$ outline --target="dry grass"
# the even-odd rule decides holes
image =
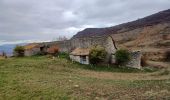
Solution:
[[[131,72],[131,73],[123,71],[121,72],[122,69],[117,70],[118,72],[97,71],[97,70],[86,69],[87,66],[81,65],[59,58],[51,59],[44,57],[29,57],[27,58],[15,58],[4,60],[0,60],[0,99],[5,100],[31,100],[29,99],[36,100],[52,100],[50,99],[67,100],[73,99],[80,100],[84,99],[93,100],[97,99],[100,100],[109,100],[118,99],[129,100],[138,99],[136,100],[151,99],[159,100],[164,99],[170,99],[170,78],[169,74],[159,75],[160,71],[151,73],[142,72],[136,73]]]

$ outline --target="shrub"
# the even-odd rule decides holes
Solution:
[[[17,45],[14,49],[14,55],[18,57],[23,57],[24,56],[24,52],[25,50],[23,46],[19,46]]]
[[[107,53],[103,47],[99,46],[97,46],[93,47],[90,51],[89,58],[91,64],[97,64],[103,62],[106,57]]]
[[[47,52],[42,52],[40,51],[38,52],[34,55],[32,56],[42,56],[47,55]]]
[[[69,54],[65,52],[60,52],[59,54],[58,52],[58,57],[62,58],[69,59]]]
[[[117,50],[115,54],[116,62],[118,65],[122,65],[126,63],[130,60],[130,52],[129,54],[128,50],[127,50],[119,49],[121,50]]]

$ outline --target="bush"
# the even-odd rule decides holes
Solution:
[[[24,52],[25,50],[23,46],[16,46],[14,49],[14,55],[17,57],[23,57],[24,56]]]
[[[127,50],[119,49],[121,50],[117,50],[115,54],[116,62],[118,65],[122,65],[126,63],[130,60],[130,52],[129,54],[128,50]]]
[[[65,52],[59,52],[58,55],[58,57],[62,58],[69,59],[69,54]]]
[[[97,64],[103,62],[106,57],[107,53],[103,47],[99,46],[97,46],[93,47],[90,51],[89,58],[91,64]]]
[[[47,52],[40,52],[42,51],[38,52],[34,55],[32,56],[42,56],[47,55]]]

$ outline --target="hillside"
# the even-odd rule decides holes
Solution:
[[[75,38],[89,36],[102,35],[115,34],[119,31],[123,29],[127,29],[123,31],[127,31],[142,27],[150,26],[161,23],[166,23],[170,22],[170,9],[167,10],[163,11],[162,11],[158,13],[145,17],[146,18],[138,19],[138,20],[126,23],[111,27],[103,28],[88,28],[84,30],[79,32],[74,36],[72,37]]]
[[[133,69],[128,69],[109,67],[98,66],[97,68],[93,67],[74,63],[65,59],[56,57],[55,59],[51,59],[44,56],[39,57],[35,57],[15,58],[11,58],[3,60],[0,60],[0,100],[60,100],[118,100],[151,100],[149,99],[156,100],[170,100],[170,79],[168,70],[162,70],[154,71],[150,69],[145,70],[141,71]]]
[[[93,36],[111,35],[116,42],[117,47],[120,48],[125,48],[131,50],[138,50],[142,51],[145,59],[148,63],[148,65],[159,67],[168,67],[166,63],[167,61],[169,62],[170,60],[168,56],[170,53],[170,9],[157,13],[138,20],[126,23],[111,27],[103,28],[89,28],[77,33],[73,38],[73,39],[80,38],[87,38]]]

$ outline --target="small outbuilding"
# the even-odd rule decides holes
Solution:
[[[25,50],[24,55],[27,56],[31,56],[35,55],[39,53],[45,52],[45,46],[41,44],[37,43],[30,43],[32,44],[25,45],[24,48]]]
[[[90,64],[89,61],[89,57],[90,49],[88,48],[77,48],[71,52],[70,55],[70,59],[73,61],[80,62],[78,63],[85,64]]]

